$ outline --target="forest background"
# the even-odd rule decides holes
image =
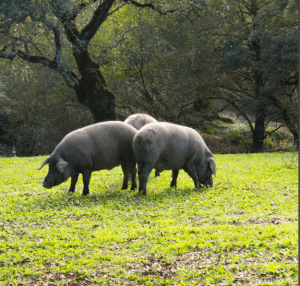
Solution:
[[[128,115],[139,112],[150,114],[160,121],[167,121],[190,126],[199,131],[213,152],[221,153],[248,152],[254,153],[272,150],[290,150],[298,146],[298,0],[275,0],[271,1],[255,0],[242,1],[234,0],[149,1],[109,0],[33,0],[17,1],[5,0],[0,2],[0,156],[31,156],[51,153],[58,142],[70,131],[93,123],[108,120],[124,120]]]

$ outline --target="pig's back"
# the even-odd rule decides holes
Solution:
[[[144,126],[136,135],[133,142],[134,153],[137,161],[153,163],[158,161],[165,166],[166,169],[172,169],[181,168],[189,157],[191,156],[197,147],[195,144],[195,135],[191,131],[194,129],[170,123],[160,122],[158,123],[152,123]]]
[[[93,171],[104,169],[111,169],[121,164],[125,160],[129,160],[133,157],[132,146],[132,141],[134,136],[137,131],[132,127],[122,122],[112,121],[107,121],[109,122],[98,123],[76,130],[68,134],[61,142],[61,149],[66,153],[68,157],[73,157],[73,163],[78,166],[92,168]]]
[[[144,126],[147,124],[155,122],[157,122],[158,121],[151,116],[146,114],[142,114],[138,113],[139,114],[134,114],[128,117],[128,118],[123,122],[132,126],[138,130],[139,130]]]

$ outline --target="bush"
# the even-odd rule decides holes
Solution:
[[[245,146],[244,152],[249,153],[251,144],[252,144],[252,138],[251,133],[249,130],[245,129],[233,129],[228,132],[226,136],[227,141],[232,145],[243,149]]]
[[[8,146],[4,144],[0,144],[0,157],[12,157],[14,155],[13,152],[13,148]]]

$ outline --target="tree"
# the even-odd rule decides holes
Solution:
[[[1,80],[0,91],[0,147],[15,146],[15,151],[18,156],[28,156],[44,154],[50,154],[58,143],[67,133],[92,123],[93,119],[88,109],[76,101],[76,97],[72,90],[67,87],[55,71],[47,69],[42,69],[34,64],[30,64],[18,58],[11,62],[7,61],[0,62],[0,76]],[[38,78],[35,74],[39,74]]]
[[[252,152],[262,152],[263,142],[267,135],[266,130],[266,123],[275,106],[280,112],[284,121],[298,140],[298,132],[294,124],[291,105],[287,105],[287,97],[292,105],[294,104],[298,85],[298,26],[295,2],[282,0],[276,1],[253,0],[245,1],[234,1],[228,0],[219,5],[225,5],[223,12],[223,25],[220,30],[221,44],[220,49],[221,67],[220,71],[223,75],[218,82],[219,95],[211,98],[225,100],[227,106],[233,106],[247,121],[252,132],[253,141]],[[254,118],[254,124],[252,123],[251,114]]]
[[[119,94],[117,108],[121,114],[125,114],[137,112],[147,112],[160,119],[198,127],[204,116],[208,113],[207,109],[203,112],[207,106],[200,106],[200,101],[204,102],[207,95],[206,89],[209,79],[208,73],[209,61],[207,57],[209,49],[207,37],[203,36],[204,32],[213,29],[212,23],[207,20],[207,7],[204,2],[197,1],[201,11],[202,17],[197,17],[194,11],[195,7],[190,3],[184,9],[184,13],[173,13],[163,17],[156,13],[150,11],[146,14],[140,11],[136,13],[133,21],[137,24],[138,28],[131,31],[130,38],[125,42],[121,43],[119,47],[106,58],[105,67],[107,78],[113,91]]]
[[[168,9],[164,11],[150,3],[142,3],[126,0],[119,1],[115,0],[104,0],[100,1],[94,0],[56,0],[42,1],[26,0],[21,2],[8,0],[3,0],[0,4],[0,29],[1,36],[0,43],[2,47],[0,51],[0,58],[11,60],[18,57],[28,62],[42,65],[59,73],[67,85],[75,91],[78,101],[90,110],[95,122],[116,119],[115,108],[115,95],[111,92],[98,64],[92,58],[89,51],[90,44],[99,29],[109,17],[127,4],[140,8],[148,8],[156,11],[160,14],[166,14],[176,11]],[[51,51],[45,51],[42,44],[45,39],[53,44]],[[66,59],[71,48],[71,54],[74,61],[71,65]]]

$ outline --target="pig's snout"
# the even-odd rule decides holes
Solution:
[[[44,181],[42,185],[44,188],[50,189],[52,186],[52,185]]]

